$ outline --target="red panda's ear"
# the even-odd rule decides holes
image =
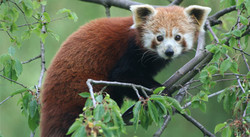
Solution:
[[[132,10],[134,24],[130,27],[132,28],[136,28],[142,24],[145,23],[146,20],[151,17],[155,15],[156,13],[156,11],[153,6],[147,5],[133,5],[131,6],[130,7],[131,12]]]
[[[211,9],[212,8],[195,5],[192,5],[190,6],[186,8],[185,7],[184,13],[185,11],[186,15],[194,19],[194,21],[198,24],[199,28],[197,29],[203,30],[204,25],[208,15],[210,13]]]

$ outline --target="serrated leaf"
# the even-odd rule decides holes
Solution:
[[[69,18],[74,20],[75,23],[78,19],[78,17],[75,12],[71,12],[70,16],[69,17]]]
[[[69,127],[68,131],[66,135],[69,135],[79,128],[82,124],[83,123],[77,120],[70,126],[70,129]]]
[[[102,103],[103,99],[103,96],[102,95],[98,95],[96,98],[96,101],[100,103]]]
[[[206,106],[205,102],[200,102],[199,107],[200,110],[205,113],[206,111]]]
[[[29,127],[30,128],[32,132],[36,130],[36,129],[39,125],[39,114],[40,113],[36,112],[34,117],[33,118],[29,117],[28,119],[28,123]]]
[[[244,1],[245,0],[237,0],[237,6],[240,6]]]
[[[20,76],[23,70],[21,62],[17,59],[15,60],[15,64],[14,68],[16,72],[16,75],[17,77]]]
[[[165,102],[158,100],[153,101],[155,102],[155,104],[154,102],[155,106],[161,110],[162,114],[166,114],[167,112],[167,110],[165,106]]]
[[[56,14],[65,13],[70,13],[71,11],[71,10],[64,8],[59,10],[58,10]]]
[[[235,31],[234,29],[231,33],[237,37],[240,37],[241,35],[241,31],[237,29]]]
[[[237,40],[233,37],[231,37],[229,41],[230,48],[231,47],[233,47],[237,45]]]
[[[141,101],[138,101],[135,105],[133,109],[134,122],[133,123],[135,130],[136,131],[138,127],[139,119],[139,115],[140,117],[139,113],[141,109]]]
[[[194,108],[198,108],[200,103],[198,102],[200,101],[192,101],[191,107]]]
[[[232,63],[230,59],[229,58],[227,59],[221,63],[220,68],[220,73],[223,75],[225,71],[226,71],[231,67]]]
[[[216,73],[218,71],[218,67],[214,65],[212,65],[207,68],[208,72],[210,72],[211,75]]]
[[[238,70],[238,66],[237,62],[234,61],[231,66],[230,70],[234,73],[237,73],[235,74],[239,73]]]
[[[12,46],[11,45],[8,49],[8,53],[12,56],[14,56],[15,52],[16,52],[14,47]]]
[[[106,112],[103,118],[103,123],[106,123],[110,121],[111,120],[111,116],[110,116],[109,112]]]
[[[238,17],[240,17],[240,21],[243,25],[247,25],[248,23],[248,19],[241,15]]]
[[[29,111],[29,116],[32,118],[34,118],[35,114],[37,110],[37,102],[34,98],[30,103],[29,101],[29,109],[28,107]]]
[[[60,39],[59,35],[52,32],[49,33],[58,41],[59,41],[59,37]]]
[[[51,20],[49,14],[46,12],[43,13],[44,19],[48,22],[52,21]]]
[[[153,122],[152,121],[151,117],[149,117],[149,115],[147,111],[143,109],[145,108],[141,107],[140,113],[139,118],[140,116],[140,123],[143,128],[147,130],[149,125]]]
[[[172,106],[176,108],[180,113],[184,113],[184,108],[183,110],[179,102],[175,99],[170,97],[166,97],[166,101],[170,104],[172,104]]]
[[[105,111],[103,105],[104,104],[100,104],[98,105],[97,105],[93,112],[94,118],[96,121],[101,120]]]
[[[153,94],[158,94],[158,93],[163,91],[166,87],[163,86],[161,87],[156,88],[153,92]]]
[[[12,95],[9,96],[13,96],[27,91],[27,89],[25,88],[23,89],[21,89],[16,91],[10,94]]]
[[[83,126],[81,126],[76,130],[72,136],[75,137],[87,137],[87,132],[86,134],[85,126],[81,125]]]
[[[250,14],[250,1],[248,0],[246,0],[245,7],[247,8],[247,12],[249,16]]]
[[[217,124],[214,131],[215,134],[220,131],[221,131],[221,129],[225,127],[227,124],[226,122],[218,124]]]
[[[154,104],[149,100],[147,103],[148,107],[148,111],[150,116],[155,123],[157,125],[158,125],[159,117],[158,112]]]
[[[222,130],[221,136],[224,137],[231,137],[232,132],[229,126],[228,126]]]
[[[80,96],[84,98],[86,98],[90,97],[90,93],[88,92],[83,92],[78,94],[80,95]]]

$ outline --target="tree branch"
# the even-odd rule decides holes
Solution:
[[[178,113],[181,115],[186,119],[189,121],[203,132],[204,136],[215,137],[215,135],[210,132],[201,124],[196,120],[190,116],[186,114],[184,114]]]
[[[42,57],[40,56],[42,55],[39,55],[26,61],[21,62],[21,64],[25,64],[35,60]]]

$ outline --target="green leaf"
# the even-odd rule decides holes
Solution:
[[[238,66],[237,62],[234,61],[232,64],[231,68],[230,69],[232,72],[238,74],[239,73],[238,70]]]
[[[87,132],[86,134],[85,126],[81,125],[83,126],[81,126],[76,130],[72,136],[75,137],[87,137]]]
[[[26,6],[28,7],[26,8],[33,9],[33,4],[31,0],[23,0],[23,2],[25,5]]]
[[[229,59],[227,59],[221,63],[220,68],[220,73],[223,75],[225,71],[226,71],[230,68],[232,64],[231,59],[227,58]]]
[[[232,37],[231,37],[229,41],[230,48],[231,47],[233,47],[237,45],[237,41],[236,38]]]
[[[140,113],[139,118],[140,116],[140,122],[142,123],[140,123],[143,128],[147,130],[149,125],[152,123],[152,120],[147,111],[142,107],[141,108]]]
[[[180,113],[184,113],[184,108],[183,110],[180,104],[176,99],[169,97],[166,96],[166,101],[173,105],[173,107],[175,107]]]
[[[104,104],[100,104],[98,105],[97,105],[93,112],[94,118],[96,121],[101,120],[105,111],[103,105]]]
[[[246,0],[245,7],[247,8],[247,12],[249,16],[250,14],[250,1],[248,0]]]
[[[31,31],[27,30],[29,31],[24,31],[22,34],[21,39],[24,40],[29,39],[31,35]]]
[[[23,70],[21,62],[17,59],[15,60],[15,64],[14,68],[16,72],[16,75],[17,77],[20,76]]]
[[[30,6],[28,3],[28,6],[23,2],[22,4],[24,12],[27,17],[31,17],[33,13],[33,12],[32,8],[27,7],[29,6]],[[31,4],[31,6],[33,6],[32,3]],[[31,0],[29,0],[29,1],[30,1]]]
[[[231,137],[232,132],[229,126],[228,126],[222,130],[221,136],[224,137]]]
[[[29,127],[32,131],[33,133],[35,130],[39,125],[39,115],[38,110],[35,114],[35,116],[33,118],[29,117],[28,119],[28,123]]]
[[[241,31],[237,29],[235,31],[234,29],[231,33],[237,37],[240,37],[241,35]]]
[[[237,6],[240,6],[244,1],[245,0],[237,0]]]
[[[210,72],[211,75],[216,73],[218,71],[218,67],[214,65],[210,65],[207,69],[209,73]]]
[[[103,123],[106,123],[110,121],[111,119],[110,113],[108,112],[105,113],[103,119],[104,117]]]
[[[58,10],[56,14],[65,13],[70,13],[71,11],[71,10],[64,8],[59,10]]]
[[[201,101],[199,105],[199,109],[203,112],[205,113],[206,111],[206,106],[205,102],[203,102]]]
[[[34,118],[35,115],[37,110],[37,102],[34,98],[29,104],[29,116],[32,118]]]
[[[103,96],[102,95],[98,95],[96,98],[96,101],[100,103],[102,103],[103,99]]]
[[[134,122],[133,123],[135,130],[136,131],[138,127],[139,119],[139,113],[141,109],[141,101],[138,101],[135,105],[133,109]]]
[[[60,38],[58,34],[51,32],[50,33],[52,36],[53,37],[58,41],[59,41],[59,37]]]
[[[153,94],[158,94],[158,93],[163,91],[166,87],[163,86],[161,87],[156,88],[153,92]]]
[[[83,123],[77,120],[70,126],[70,127],[66,135],[69,135],[79,128],[82,124]]]
[[[11,45],[8,49],[8,53],[12,56],[14,56],[15,52],[16,52],[14,47],[12,46]]]
[[[45,0],[44,0],[40,2],[42,5],[46,6],[47,5],[47,1]]]
[[[51,21],[49,14],[46,12],[44,12],[43,15],[46,21],[49,22]]]
[[[214,131],[215,134],[220,131],[222,130],[220,129],[222,129],[228,124],[225,122],[223,123],[217,124]]]
[[[152,119],[155,123],[157,125],[158,125],[159,117],[158,112],[154,104],[149,100],[147,101],[149,102],[147,102],[149,114]]]
[[[248,23],[248,19],[241,15],[238,17],[240,17],[240,21],[243,25],[247,25]]]
[[[90,97],[90,93],[88,92],[83,92],[78,94],[80,95],[80,96],[84,98],[86,98]]]
[[[16,91],[10,94],[12,95],[9,96],[13,96],[27,91],[27,89],[25,88],[23,89],[21,89]]]
[[[75,12],[71,12],[69,15],[69,19],[73,19],[75,23],[78,19],[78,17]]]

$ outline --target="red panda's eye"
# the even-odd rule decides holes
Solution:
[[[158,36],[157,37],[157,41],[161,42],[162,40],[163,42],[164,37],[160,35]]]
[[[176,35],[175,38],[176,41],[178,41],[182,38],[181,37],[180,35]]]

